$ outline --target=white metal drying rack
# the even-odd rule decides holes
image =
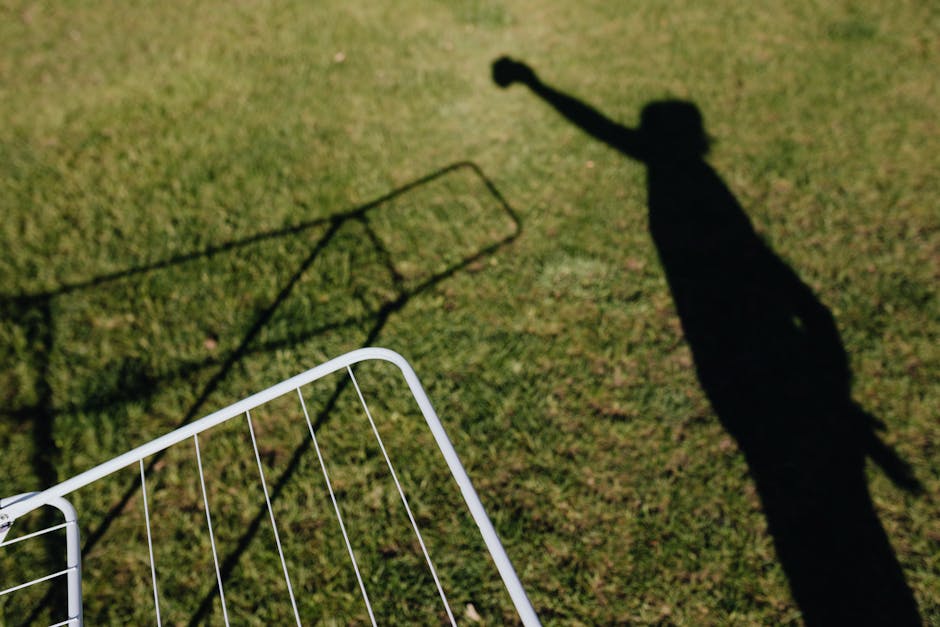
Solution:
[[[159,597],[156,580],[143,459],[191,438],[194,444],[223,617],[229,624],[200,455],[198,434],[242,414],[246,417],[283,572],[297,625],[302,625],[270,500],[251,420],[251,410],[287,393],[297,392],[353,568],[372,624],[377,624],[340,512],[301,391],[301,387],[344,368],[350,377],[396,486],[451,624],[457,624],[407,500],[352,370],[353,365],[363,361],[378,360],[389,362],[398,367],[420,409],[480,532],[523,624],[527,627],[540,624],[522,585],[475,490],[417,376],[408,362],[398,353],[382,348],[362,348],[333,359],[114,458],[43,491],[0,499],[0,548],[64,528],[66,532],[66,566],[63,570],[1,590],[0,597],[33,585],[61,577],[65,577],[68,593],[68,618],[50,627],[83,625],[81,593],[81,562],[77,513],[64,496],[135,463],[139,465],[149,549],[155,611],[157,624],[161,623]],[[7,534],[17,519],[45,505],[56,507],[65,517],[64,523],[6,541]]]

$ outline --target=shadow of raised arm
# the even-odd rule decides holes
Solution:
[[[615,122],[595,109],[575,98],[559,91],[541,81],[531,67],[526,64],[504,56],[496,60],[492,66],[493,81],[502,88],[506,88],[517,82],[525,85],[549,104],[568,120],[595,138],[635,159],[645,161],[646,157],[640,132]]]

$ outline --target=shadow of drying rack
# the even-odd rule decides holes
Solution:
[[[0,320],[14,321],[23,327],[30,347],[30,366],[35,374],[34,402],[26,406],[0,409],[0,418],[22,425],[30,422],[33,442],[32,470],[42,488],[59,482],[56,467],[57,452],[53,433],[57,416],[129,402],[170,380],[181,380],[204,368],[216,368],[176,426],[188,424],[204,413],[204,405],[238,363],[250,354],[271,351],[296,344],[341,327],[363,326],[366,330],[361,346],[373,345],[392,315],[405,307],[415,297],[501,249],[519,237],[523,226],[516,212],[478,165],[468,160],[450,164],[352,209],[173,257],[152,263],[61,285],[54,289],[32,294],[0,295]],[[224,357],[183,362],[157,379],[147,379],[129,387],[121,386],[108,396],[92,399],[93,406],[75,404],[56,408],[50,381],[50,359],[55,343],[53,303],[57,298],[110,284],[201,259],[208,259],[270,240],[303,234],[322,228],[322,235],[316,240],[271,301],[258,311],[233,350]],[[466,171],[478,179],[512,225],[509,233],[479,247],[441,269],[410,284],[396,266],[391,251],[369,219],[379,209],[406,194],[459,171]],[[303,276],[334,240],[343,225],[357,223],[391,278],[394,295],[365,316],[349,318],[263,343],[255,342]],[[81,552],[88,554],[99,542],[139,488],[139,479],[134,479],[97,526],[86,532]],[[230,576],[268,515],[263,504],[252,518],[235,547],[219,564],[223,581]],[[311,440],[305,440],[293,450],[285,471],[271,481],[271,500],[278,498],[298,468],[303,454],[310,448]],[[33,624],[44,607],[62,608],[67,600],[51,590],[32,610],[22,624]],[[318,430],[325,422],[349,381],[342,377],[313,423]],[[189,625],[203,623],[213,610],[214,589],[203,598]],[[148,473],[163,457],[162,452],[149,460]],[[47,550],[51,553],[59,548],[51,546]]]

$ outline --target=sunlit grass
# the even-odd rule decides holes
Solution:
[[[59,480],[366,341],[402,351],[421,375],[546,623],[785,623],[798,617],[742,457],[704,399],[648,232],[643,169],[583,135],[523,90],[498,90],[490,80],[489,63],[504,52],[525,59],[547,80],[628,125],[647,101],[668,96],[695,101],[715,142],[710,159],[764,237],[834,313],[854,371],[854,398],[887,425],[885,435],[926,487],[924,497],[903,494],[873,467],[869,482],[876,506],[926,621],[938,620],[938,476],[938,223],[940,15],[925,3],[797,4],[771,9],[726,3],[478,2],[464,3],[111,3],[81,4],[2,2],[0,74],[0,444],[6,470],[0,477],[2,496],[42,487],[49,474]],[[449,483],[413,415],[389,400],[390,432],[405,468],[460,620],[469,602],[491,624],[505,620],[510,608]],[[276,501],[296,535],[324,549],[296,554],[308,618],[345,624],[365,617],[310,455]],[[89,623],[145,621],[150,595],[137,491],[121,518],[86,554]],[[440,620],[433,602],[406,538],[376,532],[361,537],[387,613]],[[326,443],[343,452],[337,470],[352,515],[382,518],[389,492],[378,488],[375,452],[333,418],[323,427]],[[205,543],[188,451],[167,459],[153,487],[163,533]],[[282,620],[263,600],[282,594],[263,526],[232,571],[233,603],[263,623]],[[163,544],[169,620],[186,624],[213,588],[212,567],[195,566],[187,541]],[[227,554],[262,502],[248,489],[214,486]],[[234,431],[206,441],[207,461],[235,485],[258,470]],[[258,418],[272,477],[282,471],[304,435],[281,414]],[[93,493],[77,496],[87,539],[132,483],[133,468]],[[15,624],[24,607],[6,602],[0,622]],[[401,188],[462,160],[471,162],[413,187]],[[336,407],[356,409],[345,388]],[[310,398],[329,399],[334,382]]]

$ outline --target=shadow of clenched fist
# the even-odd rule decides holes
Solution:
[[[535,78],[534,72],[529,66],[524,63],[516,61],[508,57],[504,56],[496,60],[492,66],[492,74],[494,82],[501,87],[505,88],[516,82],[527,84],[534,82]]]

